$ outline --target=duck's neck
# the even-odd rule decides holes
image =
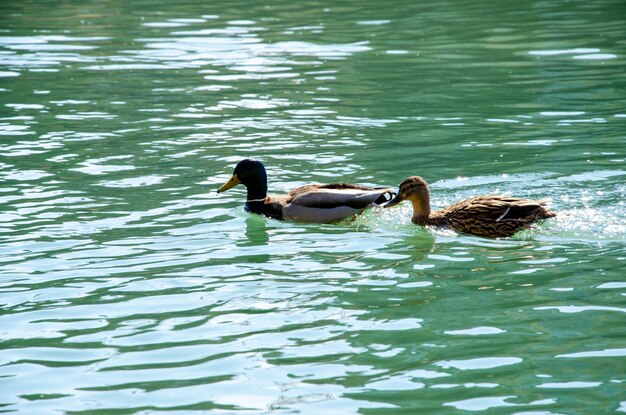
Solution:
[[[255,176],[253,180],[245,183],[247,191],[247,201],[260,201],[264,200],[267,196],[267,179],[264,173],[263,175]]]
[[[250,202],[263,201],[266,199],[267,195],[267,189],[254,189],[248,188],[247,195],[247,201]]]
[[[429,192],[427,188],[421,190],[416,194],[409,198],[413,206],[412,222],[416,224],[424,226],[432,224],[431,215],[430,200],[430,196]]]

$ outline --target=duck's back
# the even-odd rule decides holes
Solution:
[[[285,202],[308,207],[324,208],[349,207],[356,209],[363,209],[373,204],[380,205],[390,200],[396,194],[391,188],[374,188],[354,184],[342,183],[337,183],[333,184],[311,184],[298,187],[290,191]]]
[[[352,216],[373,205],[379,205],[390,200],[394,193],[392,189],[386,188],[374,188],[351,184],[338,183],[324,185],[318,184],[306,185],[293,189],[287,196],[283,211],[284,219],[323,223],[328,222],[334,222]]]
[[[518,198],[496,195],[474,197],[454,204],[447,208],[431,213],[431,220],[434,224],[448,226],[459,232],[485,237],[508,237],[536,221],[556,216],[556,214],[546,208],[544,201]]]

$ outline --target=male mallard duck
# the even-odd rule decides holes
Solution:
[[[412,223],[424,226],[437,226],[448,227],[458,232],[487,238],[508,237],[536,221],[556,216],[556,214],[545,207],[545,201],[494,195],[478,196],[458,202],[446,208],[431,213],[430,206],[430,194],[427,182],[422,178],[415,175],[404,180],[400,185],[397,196],[384,206],[390,208],[405,200],[411,201],[413,208]]]
[[[247,198],[245,207],[247,211],[278,219],[293,220],[323,223],[334,222],[352,216],[373,205],[380,205],[390,200],[396,194],[391,188],[374,188],[351,184],[340,183],[323,185],[319,184],[311,184],[295,188],[286,195],[276,196],[267,196],[267,177],[265,168],[260,161],[252,159],[243,159],[235,168],[232,177],[217,190],[218,194],[242,183],[247,189]]]

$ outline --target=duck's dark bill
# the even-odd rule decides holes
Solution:
[[[400,195],[401,194],[397,194],[395,197],[383,206],[385,208],[396,206],[404,200]]]
[[[236,174],[233,174],[231,178],[224,184],[218,189],[217,193],[220,193],[225,191],[239,184],[241,184],[241,182],[237,176]]]

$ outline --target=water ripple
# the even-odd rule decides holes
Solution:
[[[129,2],[50,5],[27,0],[3,5],[0,56],[0,329],[3,386],[0,407],[18,413],[155,413],[160,412],[380,414],[453,411],[541,414],[622,410],[623,311],[626,220],[624,213],[624,64],[620,47],[626,23],[612,1],[543,3],[532,6],[458,4],[452,9],[431,2],[371,5],[296,3],[253,4],[235,0],[228,9],[213,3],[139,4]],[[431,183],[433,206],[439,208],[478,194],[499,193],[550,200],[559,216],[508,239],[490,240],[412,225],[410,205],[367,211],[355,219],[328,225],[281,222],[245,213],[243,187],[215,194],[240,159],[252,156],[266,163],[271,192],[282,193],[305,183],[341,181],[395,187],[408,175],[419,174]]]

